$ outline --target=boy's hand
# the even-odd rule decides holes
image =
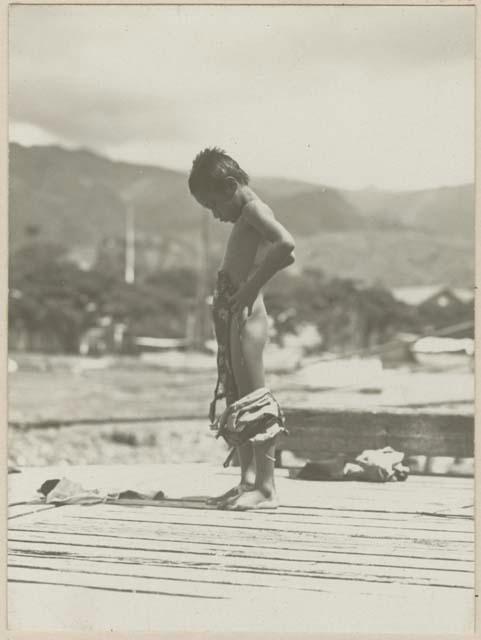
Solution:
[[[249,282],[245,282],[234,295],[229,298],[229,304],[233,312],[242,316],[244,315],[244,309],[247,309],[247,314],[249,317],[252,313],[253,305],[258,295],[258,292]]]

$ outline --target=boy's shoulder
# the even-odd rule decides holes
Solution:
[[[254,198],[247,202],[242,209],[241,216],[248,221],[251,220],[255,220],[266,216],[269,217],[273,217],[273,212],[271,208],[264,202],[259,198]]]

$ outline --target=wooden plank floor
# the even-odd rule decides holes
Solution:
[[[473,630],[474,602],[474,570],[473,481],[465,478],[411,477],[407,482],[394,484],[308,482],[289,479],[281,470],[277,483],[283,506],[276,512],[234,513],[204,507],[203,497],[218,493],[235,483],[237,472],[200,464],[127,467],[75,467],[60,469],[29,469],[9,479],[9,627],[14,630],[151,631],[179,630],[389,632],[469,633]],[[169,499],[156,505],[127,503],[58,507],[31,504],[36,489],[44,480],[65,475],[87,487],[111,491],[131,488],[140,491],[163,489]]]

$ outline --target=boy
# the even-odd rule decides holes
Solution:
[[[276,435],[285,430],[283,414],[276,401],[264,384],[263,353],[268,333],[267,315],[262,293],[262,288],[276,272],[293,263],[294,242],[292,236],[275,218],[269,207],[263,203],[249,186],[249,177],[229,155],[217,148],[203,150],[195,157],[189,179],[190,192],[200,205],[210,210],[216,219],[233,225],[217,280],[213,306],[213,313],[218,349],[218,380],[210,415],[213,426],[238,453],[241,475],[240,484],[208,502],[222,508],[232,510],[276,508],[278,504],[274,481],[275,445]],[[226,412],[215,422],[215,400],[226,397]]]

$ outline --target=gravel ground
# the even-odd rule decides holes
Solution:
[[[220,465],[226,457],[227,448],[223,441],[216,440],[209,430],[206,420],[179,421],[175,420],[150,423],[113,423],[97,425],[74,425],[56,428],[56,427],[26,429],[10,427],[8,437],[8,457],[10,463],[20,467],[25,466],[103,464],[129,464],[185,462],[208,462]]]
[[[170,363],[168,353],[162,365],[145,363],[135,358],[94,360],[70,356],[47,356],[31,354],[10,354],[18,367],[9,377],[9,407],[8,458],[10,463],[20,466],[30,465],[192,462],[221,463],[227,453],[223,442],[215,440],[208,428],[207,412],[216,380],[214,356],[186,355],[181,368],[178,359]],[[267,375],[266,383],[274,389],[281,405],[356,408],[371,406],[381,396],[348,388],[304,390],[292,384],[293,377],[271,373]],[[386,391],[398,396],[415,398],[412,388],[424,397],[428,388],[446,401],[451,395],[455,398],[465,398],[458,411],[472,411],[470,400],[472,377],[469,373],[435,375],[431,381],[425,381],[422,374],[386,372],[384,378],[400,379]],[[81,424],[87,420],[93,424]]]
[[[19,368],[9,375],[9,411],[8,454],[9,463],[19,466],[65,464],[107,464],[185,462],[222,462],[226,455],[224,443],[215,440],[209,430],[206,415],[216,375],[214,367],[178,370],[145,364],[134,358],[94,360],[67,356],[45,356],[33,354],[17,354],[13,357]],[[47,426],[65,421],[68,426]],[[33,428],[24,428],[30,424],[40,425]],[[86,419],[93,424],[82,424]],[[178,417],[174,420],[165,420],[169,417]]]

